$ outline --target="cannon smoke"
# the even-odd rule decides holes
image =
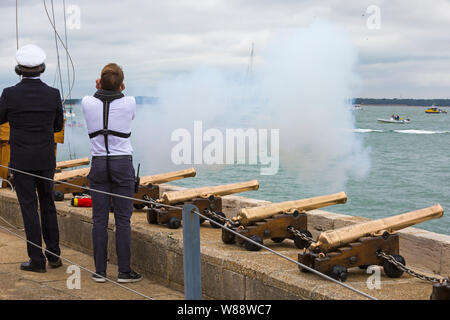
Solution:
[[[154,146],[148,152],[149,161],[161,170],[169,169],[170,159],[170,149],[174,144],[170,139],[170,133],[177,128],[191,129],[195,120],[202,120],[207,127],[220,129],[229,128],[278,128],[280,132],[280,165],[298,174],[299,179],[318,191],[333,192],[343,188],[350,177],[361,178],[368,174],[370,166],[369,150],[364,147],[361,137],[354,133],[354,120],[351,109],[351,99],[357,89],[358,78],[353,69],[357,61],[357,53],[346,33],[337,27],[324,22],[318,22],[305,29],[283,32],[275,36],[258,55],[250,76],[205,65],[196,67],[190,72],[162,81],[158,87],[159,104],[155,109],[147,110],[139,130],[145,129],[149,132],[144,135],[150,139],[157,132]],[[149,139],[143,139],[148,146]]]

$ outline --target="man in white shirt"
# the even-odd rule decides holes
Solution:
[[[122,70],[117,64],[111,63],[102,68],[101,79],[97,79],[97,92],[92,96],[83,97],[82,105],[91,143],[92,162],[90,172],[88,176],[90,188],[130,197],[134,196],[135,174],[132,161],[132,148],[130,140],[131,130],[131,121],[135,118],[136,106],[134,97],[125,96],[121,93],[125,88],[123,83],[124,75]],[[97,282],[105,282],[107,262],[108,233],[107,229],[111,200],[113,205],[116,228],[116,247],[119,271],[117,282],[135,282],[141,280],[142,276],[133,271],[130,267],[130,236],[131,232],[130,221],[134,201],[93,191],[91,195],[93,207],[93,228],[92,233],[95,265],[97,274],[101,276],[93,275],[93,280]]]

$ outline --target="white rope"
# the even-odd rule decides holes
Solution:
[[[200,216],[200,217],[213,223],[225,230],[234,234],[239,237],[272,253],[305,269],[354,292],[372,300],[377,300],[376,298],[369,295],[359,290],[339,281],[324,274],[312,268],[290,258],[259,243],[254,241],[239,233],[221,224],[202,214],[196,210],[192,211]],[[10,170],[29,175],[34,177],[39,178],[57,183],[66,185],[87,190],[87,191],[100,193],[111,196],[118,197],[130,200],[156,205],[160,207],[163,207],[180,209],[180,207],[159,203],[153,200],[147,200],[125,196],[104,191],[100,190],[96,190],[88,187],[76,185],[63,181],[56,181],[53,179],[41,176],[20,170],[8,167],[9,166],[0,165],[0,167],[7,168]]]

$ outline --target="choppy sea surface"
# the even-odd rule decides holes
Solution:
[[[347,204],[323,208],[329,211],[375,219],[427,207],[439,202],[445,208],[444,218],[429,221],[421,224],[416,227],[431,231],[450,235],[450,165],[449,161],[450,151],[450,107],[449,114],[425,114],[425,107],[387,106],[379,106],[365,107],[361,110],[354,110],[355,124],[354,134],[359,135],[365,146],[370,148],[371,167],[367,176],[362,179],[349,179],[343,189],[334,191],[345,191],[348,197]],[[258,178],[260,185],[260,190],[241,194],[245,196],[272,201],[285,201],[321,195],[299,179],[298,175],[281,165],[277,175],[267,176],[260,175],[260,167],[248,165],[227,165],[219,169],[209,170],[202,167],[198,168],[196,177],[174,182],[172,184],[188,187],[214,185]],[[59,146],[57,160],[66,160],[70,158],[89,156],[89,142],[80,106],[76,105],[72,107],[76,116],[67,119],[66,124],[65,143]],[[388,118],[393,114],[398,114],[404,118],[408,118],[412,121],[407,124],[389,124],[377,122],[378,118]],[[144,153],[149,151],[135,148],[134,163],[142,162]],[[141,163],[141,175],[155,172]],[[144,108],[153,108],[153,105],[138,106],[138,112]],[[134,139],[145,139],[145,136],[132,135]],[[147,121],[138,116],[135,121]],[[147,133],[152,134],[150,124]]]

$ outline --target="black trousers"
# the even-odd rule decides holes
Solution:
[[[53,182],[16,172],[13,173],[14,185],[21,209],[26,236],[27,240],[37,245],[42,246],[42,236],[47,250],[55,254],[60,255],[58,223],[54,201]],[[27,252],[34,265],[44,268],[46,261],[45,257],[51,261],[57,261],[58,258],[51,254],[46,252],[44,257],[43,251],[39,248],[27,242]],[[54,175],[54,169],[49,170],[29,171],[30,173],[53,179]],[[38,211],[38,198],[40,209],[40,222]]]
[[[130,220],[133,209],[133,200],[131,200],[115,197],[92,191],[91,194],[93,209],[93,228],[92,233],[94,257],[96,272],[106,272],[107,262],[108,233],[107,231],[111,202],[114,209],[114,214],[116,229],[115,236],[115,240],[119,272],[130,273],[130,262],[131,254],[130,250],[131,234]],[[135,173],[132,162],[131,155],[128,159],[109,157],[109,175],[108,173],[106,159],[93,157],[90,172],[88,176],[90,188],[131,197],[134,195],[134,185]]]

